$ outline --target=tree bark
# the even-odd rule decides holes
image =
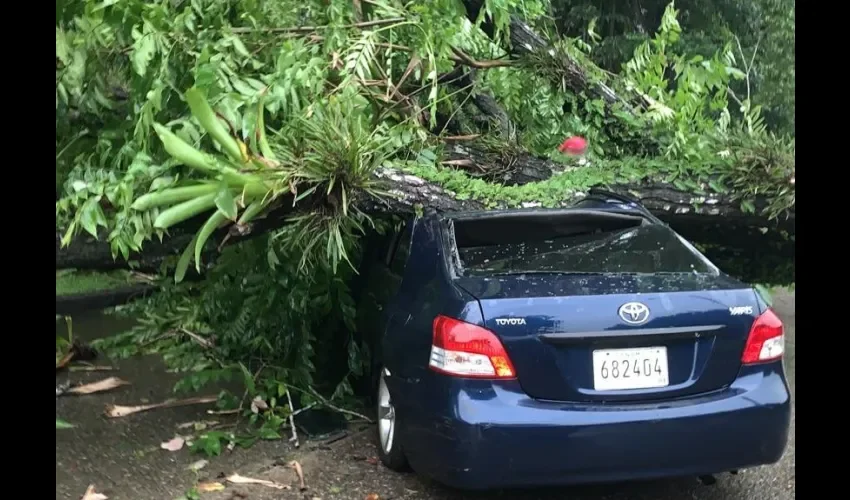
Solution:
[[[482,178],[490,182],[506,185],[521,185],[545,180],[549,178],[555,173],[565,170],[564,166],[547,159],[538,157],[524,152],[517,151],[513,148],[506,146],[501,150],[493,151],[477,142],[465,143],[447,144],[443,164],[467,171],[472,176]]]

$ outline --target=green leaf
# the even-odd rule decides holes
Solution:
[[[270,247],[267,253],[267,262],[271,270],[274,270],[280,262],[274,249]]]
[[[196,235],[195,248],[194,254],[195,258],[196,269],[200,274],[201,257],[201,253],[205,244],[214,231],[226,220],[226,216],[220,211],[215,211],[209,218],[201,229]]]
[[[250,58],[250,53],[245,46],[238,36],[233,35],[229,38],[234,48],[238,54],[246,58]]]
[[[105,216],[99,204],[101,197],[99,196],[88,199],[81,209],[80,218],[80,223],[85,231],[97,239],[98,235],[97,230],[98,225],[102,225],[106,228],[106,221]]]
[[[219,191],[215,199],[215,205],[224,216],[228,219],[235,221],[237,217],[237,208],[236,199],[230,190],[225,185]]]
[[[255,387],[254,377],[243,363],[239,363],[240,368],[243,375],[243,381],[245,385],[247,391],[249,395],[253,395],[256,391],[256,385]]]
[[[275,430],[271,428],[263,427],[258,430],[258,437],[265,440],[271,440],[280,439],[281,435]]]
[[[56,26],[56,56],[64,65],[68,65],[71,59],[70,56],[71,49],[64,31],[60,28]]]
[[[142,30],[135,26],[132,29],[132,37],[134,40],[130,57],[132,62],[133,68],[138,75],[144,77],[147,73],[148,66],[156,52],[156,44],[153,31],[146,22]]]
[[[742,71],[736,68],[732,67],[727,67],[726,70],[727,74],[731,76],[736,79],[742,79],[746,78],[746,74]]]
[[[115,4],[119,3],[121,0],[104,0],[104,1],[95,6],[92,10],[92,12],[97,12]]]
[[[198,235],[197,233],[192,240],[183,251],[175,269],[175,283],[180,283],[184,278],[193,254],[193,250],[197,241]]]
[[[250,436],[245,436],[241,437],[237,437],[235,441],[237,445],[238,445],[244,448],[249,448],[257,441],[256,437]]]
[[[231,159],[242,162],[242,154],[237,142],[230,134],[230,131],[223,125],[210,105],[203,90],[197,87],[193,87],[186,91],[184,96],[191,109],[192,114],[211,137],[221,146],[224,151]]]
[[[217,431],[213,431],[208,433],[203,434],[192,444],[191,449],[194,452],[202,452],[209,456],[216,456],[220,454],[222,449],[221,442],[226,436],[222,433]]]
[[[68,429],[73,428],[76,426],[63,420],[58,418],[56,418],[56,429]]]

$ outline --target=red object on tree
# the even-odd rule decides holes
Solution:
[[[584,154],[587,148],[587,140],[578,136],[574,136],[566,139],[558,148],[560,152],[572,155],[580,155]]]

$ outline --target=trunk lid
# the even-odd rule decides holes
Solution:
[[[638,401],[666,399],[709,392],[724,388],[734,380],[741,366],[741,357],[749,330],[759,312],[755,292],[730,279],[719,277],[709,281],[689,274],[677,277],[627,276],[527,276],[462,279],[457,282],[479,300],[486,327],[500,337],[517,371],[519,383],[528,395],[537,399],[563,401]],[[628,324],[619,313],[621,306],[630,303],[644,304],[648,310],[648,319],[638,325]]]
[[[590,210],[561,211],[515,212],[500,216],[450,220],[448,235],[453,257],[451,264],[455,283],[478,299],[486,327],[500,337],[516,369],[519,383],[531,398],[560,401],[641,401],[660,400],[715,391],[726,387],[736,378],[750,327],[760,312],[755,290],[723,274],[697,250],[668,227],[634,215]]]

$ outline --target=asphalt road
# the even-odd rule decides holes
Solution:
[[[170,452],[159,449],[159,444],[175,436],[178,423],[207,418],[206,408],[188,407],[153,411],[120,419],[103,419],[104,403],[129,404],[158,401],[174,396],[170,392],[176,375],[165,373],[159,360],[150,357],[122,362],[117,374],[133,384],[109,393],[57,399],[57,415],[77,425],[74,429],[57,431],[56,452],[56,499],[79,499],[88,484],[93,484],[113,500],[165,500],[177,498],[198,481],[223,481],[221,477],[233,473],[297,485],[293,471],[285,464],[296,459],[302,466],[308,489],[302,492],[296,487],[283,491],[262,486],[228,485],[224,492],[202,494],[204,500],[229,500],[240,496],[254,500],[275,499],[361,500],[374,493],[379,500],[402,499],[449,500],[508,498],[518,500],[551,500],[568,498],[572,500],[790,500],[795,498],[795,436],[793,415],[789,444],[783,459],[776,465],[720,476],[714,485],[706,487],[693,478],[600,486],[494,492],[472,494],[451,490],[410,474],[396,474],[377,464],[369,430],[328,446],[306,443],[297,451],[284,441],[262,442],[247,450],[241,449],[210,459],[210,464],[197,475],[187,470],[187,465],[201,458],[186,451]],[[786,325],[787,343],[786,365],[792,392],[795,388],[795,310],[793,293],[777,293],[774,306]],[[96,379],[117,373],[101,374],[74,374],[75,379]],[[89,328],[85,322],[75,320],[75,332]],[[103,320],[94,320],[91,327],[104,328]],[[124,325],[105,325],[119,330]]]

